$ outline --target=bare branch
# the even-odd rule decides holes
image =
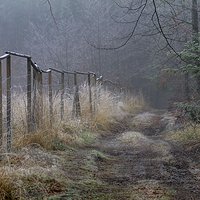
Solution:
[[[164,31],[163,32],[163,28],[160,21],[159,15],[157,10],[157,6],[156,5],[155,0],[151,0],[153,1],[154,11],[153,17],[155,14],[158,25],[158,28],[160,31],[166,42],[168,46],[180,59],[184,61],[181,56],[174,48],[169,41]]]
[[[144,3],[139,15],[132,30],[129,35],[128,35],[126,40],[120,45],[116,47],[99,47],[94,44],[91,44],[86,38],[86,42],[91,46],[97,49],[106,50],[114,50],[119,49],[123,47],[128,44],[129,40],[133,37],[139,23],[143,13],[146,7],[148,0],[145,0],[145,3]]]
[[[57,30],[59,30],[57,22],[53,12],[52,6],[50,0],[46,0],[47,4],[48,2],[50,13],[54,22],[56,26]]]

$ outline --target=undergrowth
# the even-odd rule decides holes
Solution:
[[[13,182],[13,177],[12,177],[9,175],[2,171],[0,171],[0,199],[14,199],[17,194],[18,190],[17,192],[15,188],[16,187]]]
[[[188,126],[183,129],[171,132],[168,137],[168,138],[173,140],[175,141],[182,142],[184,144],[194,143],[194,142],[196,143],[200,142],[200,126],[192,127],[194,126]]]
[[[96,112],[91,115],[89,103],[89,93],[87,85],[83,85],[80,90],[81,117],[76,119],[72,116],[73,102],[73,95],[68,94],[64,100],[64,113],[63,120],[61,120],[60,109],[60,96],[57,92],[53,97],[53,112],[52,121],[50,122],[49,104],[48,97],[44,95],[43,100],[43,113],[41,110],[39,104],[35,112],[36,116],[34,120],[38,122],[36,127],[37,131],[33,134],[27,134],[27,123],[26,116],[27,118],[26,107],[26,97],[23,93],[18,94],[18,93],[13,94],[15,99],[12,103],[13,112],[12,113],[12,122],[13,126],[12,130],[14,138],[13,142],[15,147],[19,148],[31,143],[37,143],[49,150],[54,149],[54,145],[52,141],[64,140],[65,143],[69,142],[70,143],[74,142],[78,139],[91,143],[93,141],[86,141],[90,140],[94,137],[92,133],[101,131],[108,132],[118,132],[118,130],[123,129],[127,126],[126,122],[124,119],[127,115],[127,113],[132,113],[137,112],[145,106],[145,102],[141,94],[134,97],[123,94],[124,93],[116,94],[102,88],[97,88],[98,95],[94,95],[94,90],[92,98],[95,105],[92,105]]]
[[[73,98],[70,94],[65,96],[64,105],[64,116],[62,122],[60,119],[60,94],[55,94],[53,98],[53,121],[50,123],[48,96],[43,97],[43,113],[39,106],[36,114],[42,118],[36,119],[38,123],[37,131],[27,134],[27,123],[26,119],[27,115],[26,104],[26,96],[23,94],[14,93],[15,101],[12,102],[12,125],[13,123],[12,131],[13,135],[12,148],[13,153],[7,154],[1,153],[0,170],[0,199],[42,199],[59,194],[72,191],[72,186],[68,187],[70,184],[75,185],[69,177],[71,173],[75,173],[78,179],[80,173],[79,185],[86,186],[92,185],[105,188],[104,183],[100,182],[93,177],[93,171],[97,169],[96,160],[106,160],[111,158],[99,151],[85,152],[86,155],[79,155],[77,149],[85,147],[89,147],[94,144],[100,133],[117,132],[124,129],[127,125],[125,119],[128,113],[133,113],[144,107],[145,104],[142,95],[135,97],[128,97],[123,94],[115,94],[102,88],[98,88],[98,98],[92,97],[95,102],[95,114],[91,115],[88,96],[88,86],[81,86],[80,91],[81,117],[75,119],[72,115],[73,102]],[[6,134],[3,137],[3,146],[5,149],[6,139]]]

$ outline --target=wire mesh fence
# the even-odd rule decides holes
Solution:
[[[34,132],[41,128],[44,124],[48,124],[51,128],[56,123],[68,120],[70,117],[77,118],[81,118],[83,112],[89,111],[91,117],[93,117],[97,108],[98,90],[98,84],[101,84],[101,78],[98,79],[95,73],[89,72],[80,72],[76,71],[72,72],[50,68],[47,71],[40,68],[33,62],[31,57],[28,55],[19,54],[14,52],[6,52],[6,54],[0,57],[0,138],[2,150],[9,152],[12,150],[12,144],[13,132],[17,129],[25,134]],[[14,59],[21,59],[22,64],[20,69],[15,69]],[[82,103],[88,105],[83,107],[82,108]],[[21,128],[16,124],[22,124]],[[83,100],[81,104],[80,98]]]

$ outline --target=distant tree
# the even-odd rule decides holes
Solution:
[[[192,0],[192,20],[193,36],[193,46],[192,53],[193,51],[195,55],[196,53],[197,59],[195,56],[194,60],[191,61],[191,64],[200,70],[200,59],[199,52],[200,54],[199,47],[199,36],[198,38],[199,31],[199,27],[198,10],[198,5],[197,0]],[[197,83],[197,91],[200,98],[200,74],[198,71],[196,75]]]

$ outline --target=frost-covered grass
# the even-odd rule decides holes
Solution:
[[[200,142],[200,126],[196,126],[195,128],[191,126],[188,126],[183,129],[175,131],[173,131],[169,134],[168,139],[170,139],[176,141],[181,142],[185,144],[190,143],[196,143]]]
[[[64,114],[63,119],[61,122],[60,93],[54,94],[53,97],[53,119],[50,124],[50,119],[49,102],[48,95],[44,93],[43,100],[43,113],[41,110],[41,104],[37,102],[35,104],[35,111],[36,115],[35,119],[36,123],[39,127],[35,127],[37,128],[36,134],[27,138],[27,122],[26,95],[22,93],[14,93],[12,96],[12,130],[14,142],[19,148],[19,138],[24,138],[27,144],[31,139],[35,140],[39,140],[39,135],[47,140],[49,140],[48,138],[53,136],[51,134],[56,132],[56,137],[67,138],[71,141],[74,135],[90,130],[94,132],[101,130],[106,131],[112,130],[117,118],[123,119],[123,117],[129,113],[136,112],[145,106],[145,103],[142,95],[134,97],[127,96],[123,94],[115,94],[98,86],[96,89],[92,88],[93,109],[96,109],[92,116],[90,109],[89,98],[89,93],[87,85],[82,85],[80,88],[80,93],[81,117],[77,119],[73,117],[72,113],[73,107],[73,95],[69,94],[65,94],[64,103]],[[6,109],[4,107],[4,113],[6,113]]]
[[[66,193],[70,194],[76,192],[76,187],[78,183],[82,189],[83,188],[90,186],[98,193],[99,187],[108,188],[101,181],[92,176],[97,168],[95,160],[110,159],[101,152],[88,150],[86,147],[94,144],[97,138],[102,131],[107,132],[111,131],[115,125],[122,122],[117,120],[122,119],[129,113],[136,112],[145,105],[142,96],[132,98],[132,100],[128,100],[128,97],[121,94],[115,94],[102,88],[97,88],[98,93],[92,97],[96,104],[95,109],[95,115],[92,116],[90,111],[88,93],[88,86],[82,86],[80,90],[81,118],[75,118],[72,116],[73,96],[66,93],[64,100],[64,118],[62,122],[60,119],[60,94],[54,94],[53,99],[53,121],[50,125],[49,107],[48,96],[44,95],[43,100],[43,113],[41,113],[40,105],[37,105],[37,111],[40,117],[39,122],[39,127],[35,132],[27,134],[27,124],[26,95],[22,93],[17,93],[13,94],[12,109],[12,132],[13,136],[12,145],[12,154],[1,153],[0,170],[0,199],[42,199],[59,194]],[[6,143],[6,135],[4,135],[4,148]],[[72,181],[69,175],[74,176]],[[6,111],[4,107],[4,115]]]

